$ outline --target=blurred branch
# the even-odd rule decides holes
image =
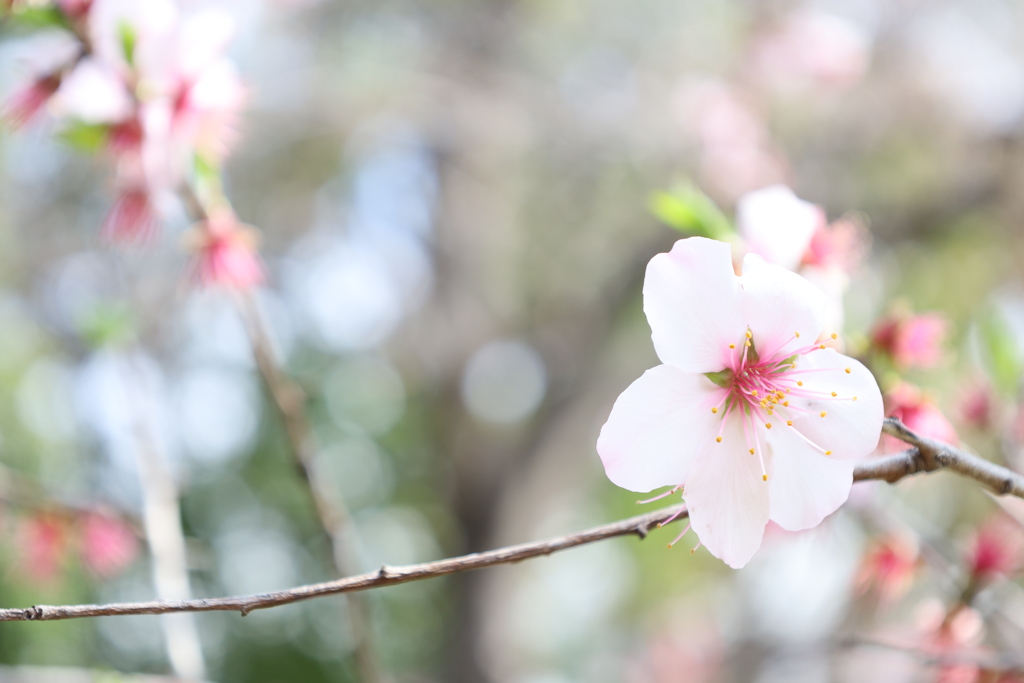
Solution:
[[[925,666],[945,667],[969,666],[978,668],[985,672],[996,673],[1016,673],[1024,671],[1024,658],[1017,652],[986,651],[977,649],[961,651],[948,651],[944,652],[925,649],[919,646],[910,646],[863,638],[851,638],[841,642],[839,647],[854,648],[866,648],[879,649],[904,654],[918,661]]]
[[[248,293],[242,295],[239,306],[248,332],[257,366],[269,394],[281,417],[295,466],[312,501],[330,551],[333,563],[340,576],[349,576],[359,568],[351,537],[352,529],[350,513],[340,495],[322,483],[323,478],[315,475],[315,454],[305,410],[306,394],[281,368],[275,359],[270,339],[254,298]],[[369,620],[368,607],[360,597],[353,595],[348,604],[348,613],[353,633],[355,658],[363,683],[375,683],[383,679],[369,633]]]
[[[516,562],[616,537],[634,535],[643,540],[652,530],[666,523],[688,517],[685,506],[679,504],[616,522],[544,540],[420,564],[393,567],[383,566],[377,571],[281,591],[245,596],[175,601],[159,601],[97,605],[35,606],[24,609],[0,609],[0,621],[44,621],[115,615],[161,614],[173,612],[238,611],[244,616],[249,612],[324,596],[378,588]],[[881,480],[893,483],[913,474],[948,469],[978,481],[998,493],[1009,494],[1024,498],[1024,478],[1009,470],[947,444],[921,437],[894,418],[887,418],[883,428],[885,432],[912,445],[911,449],[895,455],[859,463],[853,473],[853,481]]]

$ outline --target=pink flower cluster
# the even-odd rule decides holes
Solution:
[[[237,120],[246,95],[233,63],[224,55],[234,29],[231,17],[211,8],[185,14],[173,0],[62,0],[55,6],[63,15],[69,41],[76,46],[60,59],[47,59],[48,65],[7,101],[6,116],[11,125],[25,125],[48,106],[72,140],[79,134],[100,147],[112,163],[116,198],[103,224],[102,235],[108,241],[120,244],[149,241],[157,234],[161,211],[185,185],[198,184],[196,168],[211,169],[216,173],[236,139]],[[252,271],[260,262],[251,248],[254,242],[230,235],[231,222],[217,221],[217,233],[205,241],[198,255],[204,283],[235,285],[259,281]],[[210,203],[226,203],[221,196]],[[201,221],[200,229],[214,222]]]
[[[108,578],[119,574],[134,560],[138,552],[138,541],[131,527],[116,517],[96,512],[90,512],[73,517],[51,513],[40,513],[24,519],[20,522],[16,538],[21,572],[32,581],[46,583],[56,580],[72,553],[77,552],[78,558],[89,572],[100,578]]]

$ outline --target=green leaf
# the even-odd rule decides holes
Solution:
[[[710,198],[689,182],[678,186],[669,192],[661,191],[653,193],[650,202],[650,210],[661,221],[685,234],[700,236],[723,241],[728,241],[734,236],[735,232],[730,221]]]
[[[94,152],[103,147],[107,140],[109,128],[106,124],[89,124],[82,122],[74,122],[57,134],[60,140],[76,149],[86,152]]]
[[[704,376],[718,386],[723,388],[727,388],[731,386],[733,380],[734,374],[732,370],[727,368],[723,370],[715,372],[704,373]]]
[[[68,29],[68,22],[63,13],[55,6],[27,6],[19,5],[10,11],[11,16],[21,27],[37,29],[59,27]]]
[[[978,326],[983,363],[994,384],[1005,394],[1009,396],[1016,395],[1020,382],[1022,370],[1021,352],[1016,339],[1002,313],[997,309],[992,309],[978,321]]]
[[[137,40],[137,35],[135,29],[128,23],[123,21],[118,24],[118,34],[124,58],[129,66],[134,66],[134,57]]]

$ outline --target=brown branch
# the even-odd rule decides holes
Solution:
[[[634,535],[644,540],[650,531],[669,521],[686,518],[685,505],[675,505],[612,523],[544,540],[420,564],[393,567],[383,566],[377,571],[326,582],[255,595],[178,601],[159,601],[97,605],[34,606],[26,609],[0,609],[0,621],[43,621],[118,615],[159,614],[174,612],[237,611],[244,616],[249,612],[324,596],[373,589],[516,562],[615,537]],[[947,444],[920,437],[896,419],[888,418],[884,426],[885,432],[914,446],[903,453],[858,463],[853,474],[854,481],[880,480],[892,483],[912,474],[948,469],[978,481],[998,493],[1007,493],[1024,498],[1024,478],[1014,472]]]
[[[432,562],[395,567],[382,566],[378,571],[282,591],[247,596],[189,600],[176,602],[162,601],[100,605],[50,606],[40,605],[25,609],[0,609],[0,621],[47,621],[87,617],[136,614],[158,614],[187,611],[239,611],[243,616],[252,611],[328,595],[358,591],[410,582],[502,564],[512,563],[574,547],[620,536],[635,535],[644,539],[650,531],[674,515],[685,517],[685,506],[676,505],[608,524],[542,541],[524,544]]]

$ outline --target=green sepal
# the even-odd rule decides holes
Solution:
[[[730,369],[727,368],[720,371],[714,372],[704,373],[704,376],[718,386],[724,388],[728,388],[731,386],[734,376],[734,372]]]
[[[87,152],[94,152],[103,147],[107,140],[110,127],[104,124],[89,124],[78,121],[70,124],[58,134],[58,139],[76,149]]]
[[[137,43],[137,35],[135,29],[128,23],[122,20],[117,27],[118,35],[123,55],[126,62],[129,66],[134,67],[136,43]]]
[[[776,364],[774,372],[782,372],[790,368],[794,365],[799,354],[795,354]]]

